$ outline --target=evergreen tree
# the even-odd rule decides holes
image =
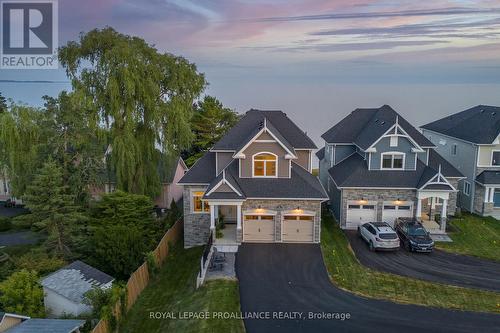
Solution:
[[[221,102],[214,97],[210,96],[205,96],[203,100],[195,104],[193,116],[191,120],[191,126],[195,135],[191,148],[188,152],[184,154],[186,164],[190,166],[226,134],[228,130],[236,124],[240,118],[238,114],[232,110],[223,106]]]
[[[0,93],[0,114],[6,112],[7,110],[7,101],[5,97],[3,96],[1,92]]]
[[[47,231],[49,236],[46,245],[49,250],[53,250],[59,255],[66,257],[71,253],[70,249],[72,228],[75,228],[77,222],[82,220],[82,215],[77,211],[77,207],[74,202],[74,196],[68,193],[68,187],[64,185],[61,168],[50,158],[43,166],[35,177],[33,181],[28,187],[24,198],[26,205],[31,210],[31,219],[36,227]]]

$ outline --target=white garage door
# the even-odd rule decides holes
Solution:
[[[361,224],[368,222],[372,222],[376,221],[376,208],[375,204],[368,204],[364,205],[354,204],[349,204],[348,206],[346,220],[346,229],[356,229]]]
[[[283,242],[313,242],[314,222],[314,216],[303,216],[285,215],[283,222]]]
[[[413,216],[412,207],[411,205],[401,205],[397,206],[397,205],[384,204],[382,215],[382,219],[383,221],[388,223],[392,226],[395,226],[394,225],[396,218],[401,217],[411,217]]]
[[[274,215],[244,215],[243,234],[243,241],[248,242],[273,242],[275,238],[275,230]]]

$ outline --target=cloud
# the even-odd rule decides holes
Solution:
[[[257,46],[241,47],[244,49],[258,50],[278,52],[298,52],[305,51],[328,52],[362,51],[371,50],[387,50],[399,47],[419,46],[423,46],[448,43],[447,41],[441,40],[408,40],[404,41],[391,41],[369,42],[328,43],[314,44],[304,44],[300,46]]]
[[[443,16],[458,15],[481,14],[485,14],[500,13],[500,8],[488,8],[484,9],[476,8],[454,7],[448,7],[450,8],[430,9],[418,9],[414,10],[392,11],[370,12],[337,13],[311,15],[291,16],[280,16],[268,17],[257,19],[257,21],[266,22],[276,22],[299,21],[326,20],[364,19],[371,18],[409,17],[424,16]]]

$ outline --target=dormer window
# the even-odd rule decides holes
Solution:
[[[253,156],[253,177],[277,177],[277,155],[270,153],[264,152],[266,153],[259,153]]]
[[[395,169],[402,170],[404,167],[405,154],[403,153],[382,153],[382,162],[381,169]]]

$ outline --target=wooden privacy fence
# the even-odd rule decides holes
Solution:
[[[132,273],[126,285],[127,297],[127,302],[126,311],[128,311],[134,304],[141,293],[146,287],[150,281],[149,270],[147,262],[144,262],[136,271]],[[165,234],[162,238],[153,252],[156,263],[161,268],[164,264],[169,252],[169,244],[174,244],[181,239],[183,232],[183,220],[181,217]],[[106,320],[101,319],[94,328],[91,333],[110,333],[111,331],[110,326]],[[114,306],[113,313],[117,321],[121,316],[121,306],[118,301]]]

